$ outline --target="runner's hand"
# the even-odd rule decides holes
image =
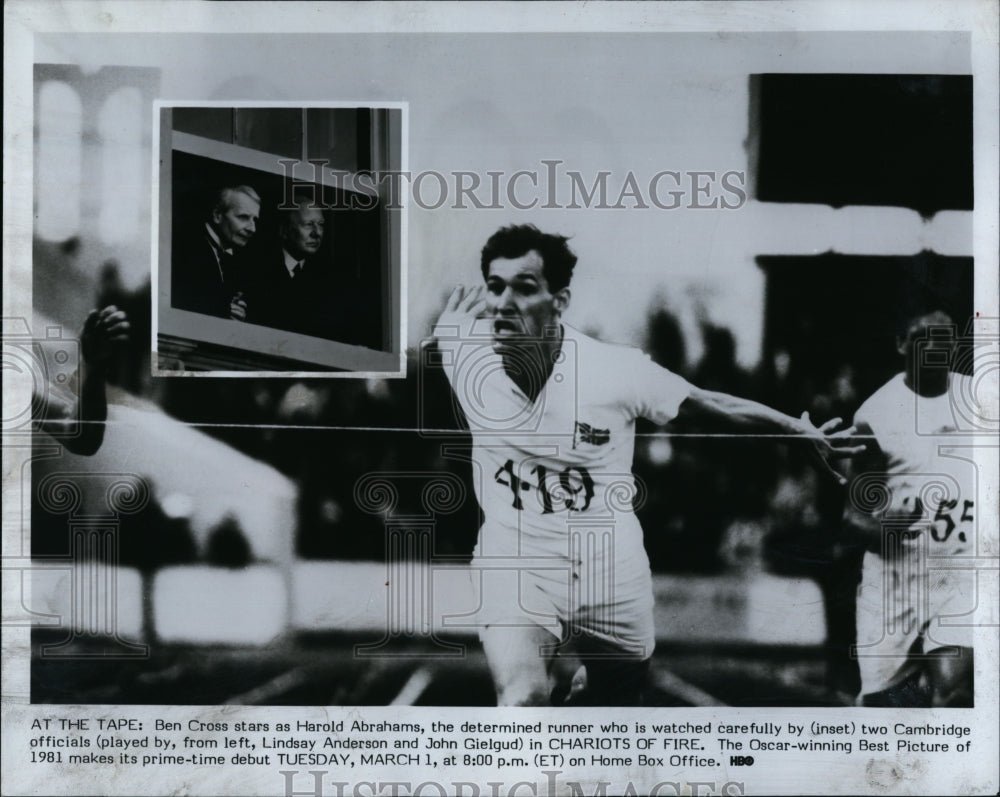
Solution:
[[[458,284],[451,294],[444,309],[434,327],[434,338],[439,341],[451,339],[465,340],[471,337],[474,322],[486,308],[485,289],[482,285],[468,288]]]
[[[80,338],[83,357],[88,366],[92,368],[101,369],[107,365],[115,348],[128,340],[130,326],[126,314],[112,304],[100,310],[92,310],[86,319]]]
[[[808,428],[808,436],[811,442],[814,454],[823,471],[831,476],[843,487],[849,479],[830,465],[832,460],[857,456],[866,450],[865,444],[853,445],[858,429],[853,426],[838,431],[834,431],[843,421],[839,418],[834,418],[817,427],[811,422],[808,411],[804,411],[801,418]]]

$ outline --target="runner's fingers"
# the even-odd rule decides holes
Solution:
[[[831,456],[838,458],[846,458],[855,456],[861,454],[866,450],[867,446],[863,445],[858,445],[856,446],[839,446],[832,449]]]
[[[455,286],[446,303],[446,311],[452,312],[456,310],[462,298],[464,291],[464,287],[461,283]]]
[[[480,299],[469,309],[469,313],[475,318],[479,318],[483,317],[487,308],[487,304],[484,299]]]
[[[461,307],[462,311],[466,313],[472,313],[472,307],[481,300],[483,289],[481,285],[468,289],[464,296]]]
[[[858,430],[856,426],[851,426],[828,435],[828,437],[835,439],[846,438],[852,438],[857,434]]]
[[[834,478],[840,486],[846,486],[848,481],[846,477],[835,469],[817,447],[813,447],[813,452],[822,470]]]
[[[122,317],[122,320],[104,327],[105,333],[110,336],[121,334],[127,334],[130,329],[130,323]]]
[[[842,419],[838,417],[829,420],[822,424],[818,429],[825,434],[829,433],[838,426],[842,423]]]

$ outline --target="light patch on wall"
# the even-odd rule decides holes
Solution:
[[[129,242],[138,234],[144,186],[142,132],[142,118],[143,106],[141,92],[132,86],[115,90],[103,103],[98,116],[98,131],[101,142],[101,198],[97,232],[104,243],[112,244]]]
[[[38,135],[36,233],[41,238],[51,241],[64,241],[80,232],[80,197],[82,154],[82,104],[76,91],[65,82],[51,81],[44,84],[39,91],[38,110]]]

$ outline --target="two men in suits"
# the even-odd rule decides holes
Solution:
[[[207,219],[194,233],[175,240],[172,273],[172,303],[175,308],[252,323],[278,330],[347,343],[378,347],[380,333],[376,300],[363,288],[359,276],[343,262],[335,262],[326,211],[308,199],[296,197],[293,209],[279,207],[276,234],[271,241],[255,240],[252,247],[246,246],[257,232],[262,200],[252,186],[232,185],[219,189]]]
[[[172,259],[171,300],[174,308],[225,318],[245,319],[246,307],[241,296],[243,280],[236,257],[255,234],[261,207],[260,197],[254,189],[246,184],[222,187],[216,194],[208,217],[200,227],[192,233],[175,241]]]

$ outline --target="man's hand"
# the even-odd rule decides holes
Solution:
[[[230,318],[242,321],[246,321],[247,305],[243,292],[239,290],[233,297],[230,304]]]
[[[853,426],[838,431],[834,431],[843,421],[839,418],[834,418],[817,427],[811,421],[807,410],[801,415],[801,420],[805,425],[805,432],[812,444],[814,454],[824,470],[836,479],[841,486],[847,485],[847,477],[832,467],[831,460],[853,457],[866,451],[866,444],[856,444],[857,428]]]
[[[71,406],[59,408],[58,417],[53,418],[51,393],[45,394],[37,411],[40,417],[37,429],[53,436],[71,452],[82,455],[92,455],[99,449],[104,438],[107,415],[107,404],[105,390],[107,368],[115,348],[128,340],[130,326],[125,313],[112,304],[100,310],[93,310],[87,316],[80,337],[80,342],[83,359],[82,376],[77,395],[73,397]]]
[[[100,310],[92,310],[86,320],[80,338],[83,357],[89,369],[102,369],[106,367],[115,348],[128,340],[130,327],[126,314],[112,304]]]
[[[484,286],[480,285],[475,287],[467,288],[462,285],[457,285],[449,298],[445,308],[434,327],[434,337],[438,339],[443,338],[464,340],[470,337],[475,320],[486,309],[486,303],[484,297]]]

